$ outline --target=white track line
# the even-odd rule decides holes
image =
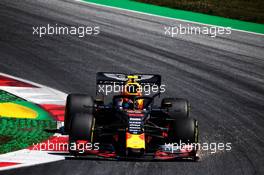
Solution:
[[[30,87],[19,87],[5,86],[1,86],[0,89],[1,89],[15,95],[24,99],[31,102],[38,104],[53,104],[64,105],[66,100],[67,94],[52,88],[39,84],[20,78],[19,78],[9,75],[2,73],[0,73],[0,75],[14,79],[23,82],[39,87],[40,88]]]
[[[16,162],[20,164],[4,167],[0,167],[0,172],[3,170],[7,170],[17,168],[26,167],[40,164],[58,161],[66,159],[63,157],[65,156],[53,155],[46,153],[48,152],[41,151],[37,151],[25,149],[21,149],[23,150],[20,150],[4,154],[0,155],[0,162]]]

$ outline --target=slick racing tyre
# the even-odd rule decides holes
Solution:
[[[161,107],[162,109],[166,109],[166,111],[169,117],[175,119],[180,117],[181,118],[188,118],[189,116],[190,109],[190,105],[188,101],[186,99],[178,98],[164,98],[161,103]]]
[[[172,128],[170,132],[170,141],[174,143],[186,143],[184,144],[193,143],[198,143],[198,123],[195,119],[189,118],[176,118],[172,123]]]
[[[72,154],[77,154],[78,150],[75,148],[76,149],[72,149],[72,143],[75,143],[76,145],[76,141],[80,140],[85,141],[92,143],[93,137],[93,132],[95,121],[95,120],[92,114],[88,113],[76,113],[73,117],[71,123],[71,125],[69,131],[69,152]]]
[[[86,113],[76,113],[72,119],[71,124],[71,126],[69,132],[70,140],[74,141],[81,140],[91,141],[92,137],[92,131],[94,124],[94,118],[92,114]]]
[[[84,94],[69,94],[67,97],[66,104],[64,122],[64,129],[65,133],[68,133],[70,128],[72,117],[77,113],[85,112],[91,114],[93,113],[94,101],[92,97]]]

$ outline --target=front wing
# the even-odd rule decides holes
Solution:
[[[144,155],[140,156],[122,156],[117,154],[114,150],[115,149],[109,149],[109,145],[107,149],[93,150],[89,150],[79,153],[74,156],[66,156],[66,158],[71,159],[83,159],[81,158],[88,159],[96,159],[117,160],[132,160],[153,161],[160,161],[187,160],[198,160],[199,158],[197,154],[197,150],[196,147],[192,146],[181,148],[175,147],[167,148],[169,147],[162,145],[164,146],[160,146],[160,148],[153,152],[149,153],[145,153]]]

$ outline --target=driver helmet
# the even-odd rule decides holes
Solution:
[[[139,88],[141,88],[140,84],[134,81],[134,79],[129,79],[129,80],[126,84],[123,91],[123,95],[130,96],[141,97],[142,95],[141,89]],[[122,105],[124,108],[133,106],[133,102],[134,103],[131,99],[127,98],[123,98],[123,105]],[[139,99],[137,100],[136,100],[134,105],[136,109],[142,110],[143,109],[143,105],[144,101],[143,99]]]

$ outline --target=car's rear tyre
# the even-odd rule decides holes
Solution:
[[[94,101],[92,97],[85,94],[69,94],[67,97],[66,104],[64,122],[64,129],[65,133],[69,133],[72,117],[77,113],[85,112],[88,113],[92,114],[93,112]]]
[[[176,118],[172,123],[172,128],[170,132],[170,141],[173,143],[186,143],[184,144],[198,143],[198,123],[195,119],[187,118]]]
[[[181,118],[188,118],[189,116],[190,109],[190,105],[188,101],[186,99],[178,98],[164,98],[161,103],[161,108],[166,110],[166,112],[170,118],[171,118],[175,119],[180,117]]]
[[[76,113],[72,118],[71,125],[69,131],[69,145],[70,143],[69,152],[72,154],[77,155],[75,154],[79,151],[71,148],[72,143],[76,144],[76,141],[80,140],[85,141],[92,143],[93,141],[93,131],[95,123],[95,119],[93,115],[94,114],[86,113]]]

